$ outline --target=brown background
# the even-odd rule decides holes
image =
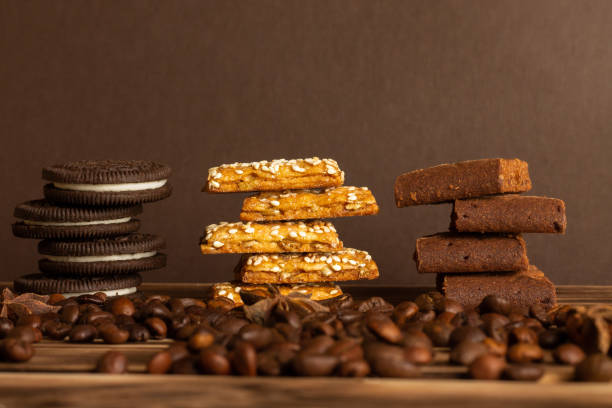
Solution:
[[[610,284],[612,203],[612,1],[373,1],[0,1],[0,132],[2,139],[0,218],[2,233],[0,281],[36,270],[36,242],[13,238],[9,228],[15,203],[40,196],[42,165],[84,158],[141,158],[163,161],[173,166],[174,195],[168,200],[146,206],[143,230],[163,234],[168,239],[169,268],[146,274],[148,280],[209,281],[230,279],[235,256],[201,256],[197,244],[205,224],[237,219],[243,195],[209,196],[200,192],[208,167],[226,162],[314,156],[334,157],[346,172],[348,184],[371,186],[382,208],[379,216],[336,220],[345,245],[370,250],[381,269],[381,283],[432,284],[432,276],[417,276],[412,259],[415,237],[447,228],[450,208],[446,205],[396,209],[391,188],[396,174],[444,162],[487,157],[518,157],[529,161],[535,194],[557,196],[567,202],[569,223],[567,236],[528,235],[530,259],[559,283]]]

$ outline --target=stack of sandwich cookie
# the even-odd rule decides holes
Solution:
[[[210,169],[204,190],[211,193],[258,192],[244,200],[239,222],[213,224],[208,226],[200,244],[202,253],[207,254],[235,253],[243,254],[236,268],[234,281],[215,284],[212,289],[212,297],[230,299],[238,306],[243,301],[240,295],[258,293],[263,297],[272,295],[268,285],[274,285],[276,292],[284,295],[305,296],[313,300],[325,300],[342,295],[342,289],[333,282],[340,281],[378,278],[378,268],[367,252],[344,247],[332,223],[319,219],[324,218],[371,215],[378,213],[376,201],[369,188],[344,186],[344,174],[335,160],[315,158],[305,159],[263,161],[259,162],[226,164]]]
[[[395,182],[395,199],[398,207],[449,202],[453,203],[450,231],[417,239],[415,257],[418,273],[437,273],[437,287],[448,297],[470,307],[477,306],[486,295],[498,295],[506,298],[513,303],[527,307],[535,303],[542,303],[546,308],[556,304],[556,293],[553,283],[535,266],[529,263],[523,233],[564,233],[566,228],[565,205],[563,201],[555,198],[518,195],[531,189],[531,182],[526,162],[516,159],[484,159],[442,165],[414,171],[400,175]]]
[[[28,201],[17,206],[13,215],[20,220],[13,224],[13,235],[24,238],[42,239],[38,246],[38,252],[44,257],[38,262],[41,273],[28,275],[14,281],[15,289],[22,292],[61,293],[70,296],[85,293],[105,292],[108,296],[135,292],[141,281],[140,272],[164,267],[166,263],[165,255],[158,252],[166,246],[163,238],[150,234],[137,233],[141,222],[134,217],[142,212],[142,203],[160,200],[170,195],[171,188],[167,181],[171,171],[169,167],[158,163],[143,161],[80,161],[43,168],[43,178],[52,182],[44,187],[45,199]]]

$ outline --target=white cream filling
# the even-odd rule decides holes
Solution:
[[[94,225],[113,224],[129,222],[131,219],[131,217],[125,217],[127,218],[114,219],[93,221],[77,222],[47,222],[41,221],[23,220],[24,224],[29,225],[52,226],[83,226]]]
[[[151,257],[156,255],[157,251],[152,251],[148,252],[137,253],[127,254],[108,255],[102,256],[59,256],[45,255],[44,257],[50,261],[59,262],[109,262],[116,261],[133,260]]]
[[[167,183],[167,179],[136,183],[110,184],[77,184],[53,182],[53,185],[57,188],[65,190],[100,192],[110,192],[133,191],[156,189],[161,187]]]
[[[76,293],[63,293],[62,295],[67,298],[71,297],[75,297],[87,294],[103,293],[109,297],[116,296],[121,296],[131,294],[137,291],[137,287],[132,287],[128,288],[118,289],[103,291],[96,291]]]

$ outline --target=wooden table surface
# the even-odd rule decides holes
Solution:
[[[553,364],[549,354],[545,360],[546,374],[538,383],[524,383],[497,381],[484,382],[465,379],[466,368],[448,364],[448,349],[437,349],[435,363],[422,369],[424,377],[415,380],[374,378],[360,379],[330,378],[258,377],[254,378],[178,375],[155,376],[143,374],[146,363],[154,353],[167,347],[170,341],[151,341],[141,344],[106,345],[102,343],[92,344],[71,344],[46,340],[36,345],[36,355],[27,363],[0,363],[0,408],[41,406],[48,407],[111,407],[136,406],[159,407],[167,406],[190,407],[329,407],[408,407],[412,405],[438,407],[484,406],[521,407],[556,407],[582,406],[589,407],[612,406],[612,384],[584,384],[571,382],[573,368]],[[559,286],[558,291],[559,303],[585,304],[596,303],[612,303],[612,286]],[[382,296],[393,302],[411,299],[432,288],[343,285],[344,290],[355,297]],[[128,356],[130,374],[122,375],[95,374],[91,372],[98,358],[107,350],[120,350]],[[187,284],[147,283],[140,288],[146,293],[160,293],[176,296],[202,297],[209,284]],[[0,287],[8,286],[0,281]]]

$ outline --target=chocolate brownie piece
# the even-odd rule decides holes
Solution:
[[[516,271],[526,269],[529,263],[527,258],[525,242],[520,236],[442,233],[426,237],[418,238],[416,244],[415,259],[419,273],[454,273],[500,271]]]
[[[554,285],[536,266],[530,265],[528,269],[516,272],[496,273],[460,274],[437,274],[437,288],[448,298],[456,301],[468,308],[476,307],[487,295],[496,295],[504,298],[515,304],[527,309],[533,304],[540,303],[547,308],[553,307],[556,303],[556,293]]]
[[[562,200],[554,198],[531,196],[512,195],[506,195],[460,200],[455,200],[451,217],[451,230],[461,232],[475,232],[540,233],[565,233],[566,225],[565,204]]]
[[[505,159],[497,158],[466,161],[450,164],[444,164],[429,168],[417,170],[403,174],[397,177],[394,188],[396,204],[399,207],[424,204],[447,202],[457,199],[462,199],[494,194],[524,192],[531,189],[531,183],[528,171],[528,164],[518,159]]]

